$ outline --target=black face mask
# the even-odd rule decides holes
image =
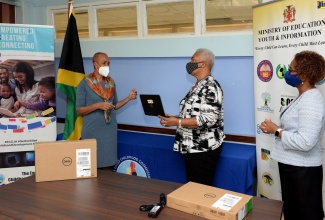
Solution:
[[[191,75],[193,71],[199,68],[198,66],[198,62],[190,62],[186,64],[186,67],[187,73]]]

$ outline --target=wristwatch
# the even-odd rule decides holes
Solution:
[[[278,137],[279,137],[280,133],[283,129],[280,128],[279,127],[275,133],[275,136]]]

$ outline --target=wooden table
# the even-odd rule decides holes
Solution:
[[[108,219],[112,220],[117,219],[150,219],[147,212],[143,212],[139,210],[139,206],[143,204],[150,204],[159,202],[159,195],[162,193],[169,194],[183,184],[121,174],[106,170],[98,170],[98,178],[35,183],[34,176],[31,176],[0,188],[1,207],[0,208],[0,219],[74,219],[83,220]],[[280,219],[283,202],[254,197],[253,202],[253,209],[245,219],[259,219],[267,220]],[[166,206],[158,216],[159,220],[204,219],[190,214],[189,214],[167,207]]]

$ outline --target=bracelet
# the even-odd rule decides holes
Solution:
[[[182,120],[183,119],[179,118],[178,123],[178,127],[181,128],[182,128],[182,123],[181,125]]]

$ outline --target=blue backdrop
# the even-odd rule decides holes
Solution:
[[[185,68],[186,63],[190,61],[190,57],[161,58],[116,58],[112,57],[110,67],[111,75],[114,79],[117,85],[117,93],[119,99],[123,99],[128,95],[132,88],[136,87],[139,94],[160,94],[166,112],[172,114],[178,114],[178,108],[179,102],[185,95],[195,82],[195,78],[187,74]],[[253,57],[216,57],[215,64],[212,74],[220,83],[224,92],[225,115],[225,133],[228,134],[248,136],[255,136],[254,102]],[[117,112],[118,123],[142,126],[156,127],[160,127],[158,118],[144,115],[141,102],[138,98],[137,100],[129,103]],[[57,106],[57,116],[60,118],[65,118],[66,97],[58,91]],[[84,58],[84,66],[87,74],[93,71],[92,58]],[[55,64],[56,72],[59,64],[59,59],[55,59]]]

